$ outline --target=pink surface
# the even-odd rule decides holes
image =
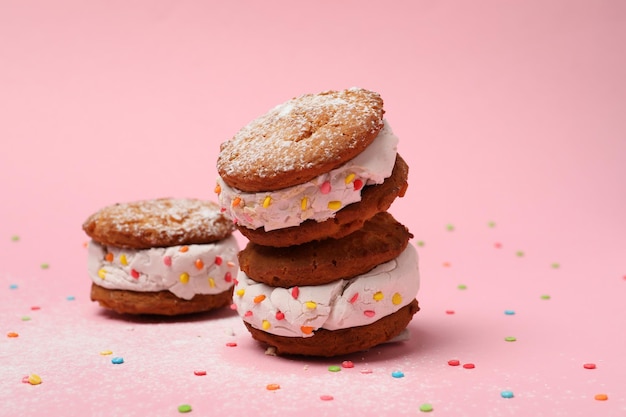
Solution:
[[[397,2],[325,1],[296,6],[293,2],[92,1],[23,2],[10,0],[0,3],[0,192],[0,415],[175,416],[179,404],[191,404],[193,415],[420,415],[420,404],[432,404],[434,416],[626,416],[626,318],[623,307],[626,291],[626,53],[626,7],[622,1],[553,1]],[[401,141],[399,150],[411,167],[408,196],[395,202],[390,211],[414,233],[421,257],[422,287],[418,296],[422,309],[409,326],[411,340],[332,360],[266,357],[231,310],[177,320],[127,318],[108,313],[89,301],[82,220],[101,207],[116,202],[163,196],[212,198],[218,145],[248,121],[294,95],[357,85],[378,91],[384,97],[387,118]],[[25,375],[39,374],[44,383],[34,386],[21,381]],[[329,373],[328,366],[351,360],[356,366]],[[450,359],[476,364],[474,369],[447,365]],[[120,356],[126,362],[114,366],[110,358]],[[267,384],[280,384],[278,391],[266,390]],[[607,394],[607,401],[594,400],[595,394]],[[505,389],[514,392],[514,398],[502,398]]]

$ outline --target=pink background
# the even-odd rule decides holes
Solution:
[[[274,1],[39,1],[3,0],[0,9],[0,415],[176,416],[178,404],[189,403],[195,415],[421,415],[420,404],[431,403],[434,416],[626,416],[626,315],[623,308],[626,292],[626,5],[623,1],[421,1],[409,2],[320,1],[310,2]],[[116,202],[164,196],[214,198],[215,162],[220,144],[257,115],[295,95],[358,86],[378,91],[385,101],[386,117],[401,140],[399,150],[410,166],[410,186],[406,197],[395,202],[390,211],[413,232],[420,251],[422,287],[418,296],[422,309],[409,326],[411,340],[332,360],[266,357],[231,310],[177,320],[126,318],[108,313],[89,300],[82,221],[93,211]],[[334,374],[327,369],[347,359],[356,366]],[[23,376],[38,373],[44,382],[36,386],[22,383]],[[475,369],[448,366],[449,359],[476,364]],[[104,350],[124,358],[125,364],[113,365]],[[277,392],[265,389],[271,382],[281,385]],[[502,398],[503,390],[512,390],[515,398]],[[599,393],[608,394],[607,402],[593,399]],[[584,363],[596,363],[597,369],[583,369]],[[195,376],[193,370],[207,370],[207,376]],[[390,376],[399,369],[405,378]]]

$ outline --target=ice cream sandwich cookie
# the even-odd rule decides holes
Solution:
[[[91,298],[102,306],[121,313],[138,314],[177,315],[207,311],[231,304],[233,287],[238,268],[237,254],[239,249],[236,239],[232,235],[233,227],[232,220],[223,214],[216,203],[194,199],[178,199],[165,198],[118,204],[106,207],[91,215],[83,224],[83,229],[91,239],[88,246],[88,273],[92,281]]]

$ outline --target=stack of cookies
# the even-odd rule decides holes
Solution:
[[[407,187],[408,166],[397,152],[398,139],[383,116],[383,101],[377,93],[357,88],[304,95],[291,99],[251,122],[221,146],[217,164],[218,174],[216,191],[221,206],[233,219],[237,228],[250,242],[239,254],[240,269],[235,284],[234,303],[247,328],[255,339],[276,349],[277,354],[333,356],[364,350],[390,340],[402,332],[419,308],[415,298],[419,287],[417,252],[408,241],[413,235],[387,212],[395,198],[403,196]]]

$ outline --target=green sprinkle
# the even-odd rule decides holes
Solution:
[[[183,404],[178,406],[178,411],[181,413],[187,413],[192,411],[192,407],[188,404]]]
[[[488,225],[490,228],[494,228],[496,224],[495,222],[491,221],[489,223],[488,221]]]
[[[466,290],[467,288],[468,287],[464,284],[460,284],[456,287],[460,290]]]
[[[332,365],[328,367],[328,371],[333,372],[337,372],[341,371],[341,367],[337,365]]]
[[[525,256],[524,255],[524,252],[522,251],[517,251],[516,254],[516,256],[521,257]]]
[[[422,247],[425,245],[424,241],[418,241],[417,244],[417,246]]]
[[[432,405],[428,403],[423,403],[425,404],[420,405],[419,410],[422,412],[429,412],[433,411],[433,407]]]
[[[22,316],[21,320],[24,321],[30,321],[31,319],[31,317],[27,316]]]
[[[17,235],[13,235],[11,238],[12,241],[14,242],[18,242],[20,239],[21,238]]]
[[[49,268],[49,264],[47,263],[43,263],[40,265],[41,269],[47,269]]]
[[[560,264],[558,263],[552,263],[551,266],[553,269],[558,269],[560,266]]]
[[[504,340],[508,342],[513,342],[517,340],[516,337],[510,336],[506,336]]]
[[[548,300],[552,297],[551,296],[547,294],[543,294],[545,295],[541,295],[541,299]]]
[[[454,231],[455,229],[454,225],[452,224],[447,224],[446,227],[447,230],[450,231]]]

